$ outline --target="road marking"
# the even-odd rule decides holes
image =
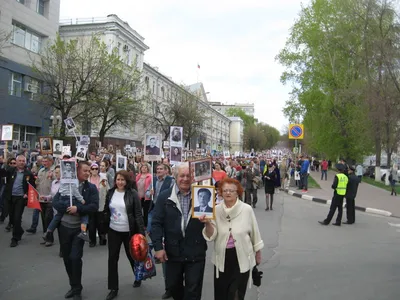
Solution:
[[[391,212],[383,210],[371,208],[366,208],[366,212],[369,213],[381,215],[386,216],[391,216],[392,214]]]
[[[313,197],[309,195],[302,195],[302,197],[303,199],[312,201]]]
[[[388,224],[393,227],[399,227],[400,229],[400,224],[391,223],[389,222]]]

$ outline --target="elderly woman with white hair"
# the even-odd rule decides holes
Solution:
[[[205,240],[210,241],[214,241],[214,250],[212,261],[215,266],[214,271],[214,300],[244,300],[247,286],[251,286],[252,274],[252,269],[257,265],[261,263],[261,250],[264,246],[259,230],[257,221],[252,207],[239,200],[238,195],[242,193],[243,189],[241,185],[237,180],[228,177],[219,182],[218,189],[223,198],[223,202],[216,206],[215,212],[216,218],[213,222],[208,220],[203,215],[199,220],[206,224],[203,233]]]

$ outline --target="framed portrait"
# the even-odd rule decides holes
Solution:
[[[114,153],[114,146],[111,144],[107,146],[107,151],[112,153],[113,151]]]
[[[198,218],[206,214],[206,219],[215,219],[215,186],[193,185],[192,188],[192,218]]]
[[[62,160],[60,163],[61,178],[61,182],[64,183],[69,183],[73,184],[77,183],[77,175],[76,164],[74,160]]]
[[[7,143],[6,141],[0,141],[0,149],[6,149]]]
[[[85,160],[86,156],[86,155],[88,148],[84,146],[79,146],[77,149],[76,155],[75,156],[77,160]]]
[[[203,159],[190,161],[189,165],[192,182],[201,182],[212,178],[212,162],[211,158],[205,158],[207,159]]]
[[[126,156],[118,155],[116,157],[116,170],[117,172],[121,170],[127,170],[127,158]]]
[[[30,148],[30,141],[23,141],[19,144],[21,144],[21,149],[24,150],[29,150]]]
[[[183,138],[183,127],[170,126],[170,140],[171,146],[175,145],[178,146],[182,146]]]
[[[161,146],[162,138],[160,134],[145,134],[145,148],[144,159],[147,161],[157,161],[161,160]]]
[[[39,153],[37,152],[31,152],[30,155],[30,160],[29,158],[30,163],[35,163],[37,160],[38,155],[39,157]]]
[[[6,141],[10,141],[12,140],[13,130],[13,125],[2,125],[1,132],[1,140]]]
[[[52,138],[50,137],[41,137],[39,138],[40,146],[40,152],[42,155],[51,154],[52,154],[53,149],[52,146]]]
[[[90,143],[90,137],[87,135],[83,135],[79,136],[79,146],[83,146],[88,147]]]
[[[60,157],[62,155],[63,147],[63,141],[61,140],[53,140],[53,155],[56,157]]]
[[[172,147],[170,150],[169,155],[171,164],[172,163],[177,163],[182,161],[182,147]]]
[[[74,131],[76,128],[76,126],[73,119],[70,117],[68,117],[68,118],[64,120],[64,122],[68,131]]]
[[[102,145],[101,146],[101,141],[96,141],[95,143],[95,147],[96,149],[100,149]]]
[[[193,151],[189,150],[185,152],[185,159],[186,161],[190,161],[194,159]]]
[[[18,152],[20,148],[20,141],[18,140],[13,140],[12,143],[12,152]]]
[[[68,146],[62,146],[62,151],[61,156],[67,155],[72,156],[71,152],[71,148],[70,145],[66,145]]]
[[[104,153],[102,159],[103,160],[107,160],[111,162],[112,158],[113,158],[113,154],[108,153]]]
[[[35,142],[35,150],[40,151],[40,142]]]

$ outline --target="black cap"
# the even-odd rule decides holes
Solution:
[[[349,169],[353,171],[357,170],[356,169],[354,165],[350,165],[352,166],[349,166]]]

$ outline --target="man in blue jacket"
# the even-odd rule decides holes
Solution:
[[[174,177],[167,175],[169,171],[167,164],[158,164],[156,168],[156,176],[153,177],[153,188],[150,192],[150,195],[152,195],[152,204],[149,211],[148,218],[148,222],[147,231],[151,233],[151,224],[155,206],[159,195],[166,190],[170,189],[175,183]],[[162,263],[163,272],[165,287],[165,292],[162,296],[162,299],[169,299],[171,296],[171,292],[167,289],[166,278],[166,264]]]
[[[204,224],[197,219],[191,218],[191,179],[188,162],[177,166],[175,177],[176,183],[173,187],[161,193],[158,197],[153,217],[152,224],[151,238],[154,245],[155,253],[155,257],[162,262],[166,262],[166,273],[167,287],[170,291],[174,300],[201,300],[207,244],[202,234]]]
[[[53,207],[59,212],[64,212],[59,228],[60,242],[65,268],[68,275],[71,288],[66,294],[64,298],[72,298],[75,300],[82,300],[81,293],[83,287],[81,282],[82,272],[82,261],[84,241],[78,237],[81,231],[81,222],[80,215],[98,212],[99,202],[99,194],[96,186],[88,182],[88,179],[90,175],[90,163],[86,161],[80,161],[78,164],[77,175],[79,183],[79,191],[85,201],[85,205],[79,207],[75,206],[68,207],[64,205],[64,202],[60,201],[60,193],[56,194],[53,200]]]
[[[300,172],[302,188],[302,192],[307,192],[308,190],[308,175],[310,163],[308,158],[307,156],[303,156],[302,158],[302,162]]]

